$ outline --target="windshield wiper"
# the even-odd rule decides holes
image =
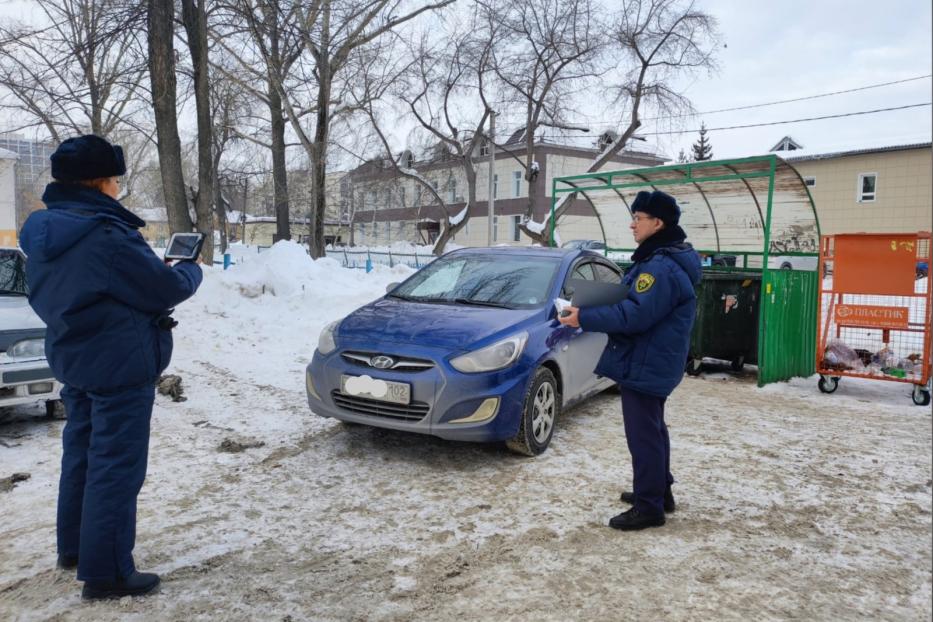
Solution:
[[[466,298],[461,297],[453,299],[453,302],[460,304],[493,307],[498,308],[513,309],[514,307],[504,303]]]
[[[412,298],[404,295],[393,293],[389,293],[385,296],[389,298],[394,298],[408,301],[412,300]]]

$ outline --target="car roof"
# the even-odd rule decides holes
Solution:
[[[497,246],[495,247],[467,247],[458,249],[445,254],[445,256],[459,255],[463,254],[472,255],[499,255],[497,254],[516,256],[534,256],[563,257],[582,253],[579,249],[545,247],[533,246]]]

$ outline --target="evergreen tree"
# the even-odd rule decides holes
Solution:
[[[676,160],[677,163],[680,164],[688,163],[690,161],[683,148],[681,148]]]
[[[705,123],[703,123],[699,132],[700,136],[699,140],[692,145],[693,157],[693,161],[702,161],[711,160],[713,156],[712,147],[706,137],[707,131],[705,127]]]

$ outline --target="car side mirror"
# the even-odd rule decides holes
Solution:
[[[386,287],[386,294],[390,293],[402,283],[398,282],[391,282],[393,283],[389,283]]]

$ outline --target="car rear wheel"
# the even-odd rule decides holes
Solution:
[[[520,426],[517,435],[506,442],[507,447],[514,452],[529,456],[539,455],[546,450],[552,438],[555,424],[560,411],[560,396],[554,376],[547,368],[541,367],[536,372],[532,383],[525,397]]]

